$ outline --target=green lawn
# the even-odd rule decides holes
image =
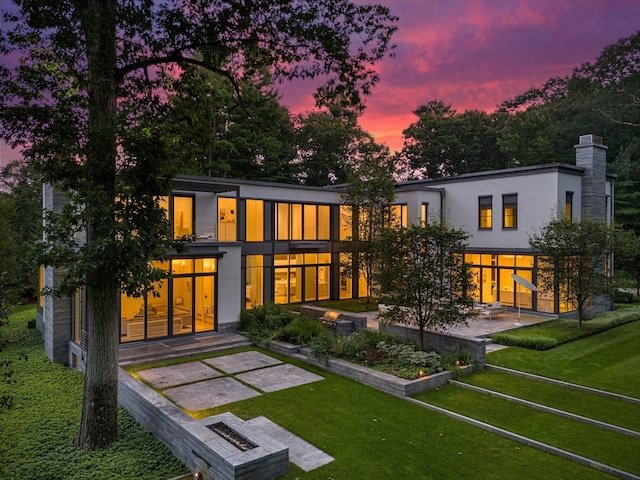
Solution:
[[[609,391],[624,395],[640,398],[640,381],[638,376],[640,371],[640,322],[633,322],[546,351],[537,351],[515,347],[511,347],[487,354],[487,363],[510,368]]]
[[[640,449],[640,440],[544,412],[452,385],[447,385],[435,391],[426,392],[416,397],[421,400],[522,435],[635,474],[640,476],[640,461],[637,453]],[[514,347],[489,353],[486,363],[498,365],[625,395],[640,398],[640,383],[637,378],[640,365],[640,322],[634,322],[605,331],[593,336],[563,345],[547,351],[538,351]],[[568,389],[493,371],[485,371],[462,378],[463,382],[630,429],[640,432],[640,405]]]
[[[495,479],[516,478],[593,479],[610,477],[594,470],[514,442],[348,380],[284,357],[279,357],[326,377],[322,381],[265,395],[201,413],[207,415],[229,410],[244,418],[264,415],[335,457],[335,461],[312,472],[304,472],[293,465],[286,479],[324,480],[331,479]],[[92,453],[79,452],[72,447],[80,412],[82,376],[61,366],[50,363],[44,355],[38,332],[25,329],[26,320],[34,315],[33,308],[13,317],[12,324],[0,330],[2,335],[9,333],[13,344],[0,355],[12,361],[14,372],[10,384],[0,382],[0,395],[13,395],[14,405],[10,408],[0,407],[0,478],[95,479],[108,478],[129,479],[167,479],[185,472],[185,468],[172,458],[164,448],[138,427],[124,411],[120,416],[120,441],[107,451]],[[587,445],[579,447],[586,450],[617,441],[616,437],[603,436],[584,429],[562,426],[569,444],[574,437]],[[509,349],[489,355],[490,363],[500,363],[495,355],[500,354],[505,363],[519,359],[521,349]],[[467,403],[473,410],[486,411],[484,396],[465,393]],[[542,419],[524,423],[542,431],[553,430],[559,423]],[[628,468],[639,448],[629,450],[625,443],[620,446],[630,459],[615,464]],[[638,357],[638,340],[635,336],[635,352],[630,346],[628,350]],[[624,347],[612,342],[610,349],[625,351]],[[463,391],[446,388],[434,393],[448,395],[448,391]],[[554,351],[530,353],[537,355],[548,355]],[[633,331],[624,331],[624,338],[633,335]],[[455,398],[450,408],[458,408]]]

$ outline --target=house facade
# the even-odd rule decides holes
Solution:
[[[195,240],[186,252],[174,255],[162,266],[172,273],[158,288],[155,296],[144,298],[120,297],[120,342],[124,344],[238,329],[241,310],[270,302],[286,304],[366,296],[366,281],[346,275],[342,268],[341,242],[351,237],[353,227],[349,209],[342,202],[343,187],[312,187],[204,177],[179,176],[174,179],[173,190],[165,205],[176,236],[195,235]],[[511,274],[515,273],[536,285],[536,255],[528,246],[528,237],[558,215],[578,221],[583,217],[610,222],[613,216],[614,177],[606,174],[606,148],[598,136],[584,134],[576,147],[576,165],[550,164],[475,173],[445,178],[412,181],[395,184],[396,198],[390,209],[402,224],[445,220],[449,225],[469,232],[469,245],[464,258],[473,265],[473,273],[477,286],[477,301],[483,303],[499,301],[504,305],[540,312],[563,314],[572,312],[572,303],[561,295],[530,291],[515,284]],[[44,297],[38,309],[37,324],[43,334],[46,353],[54,361],[81,368],[84,356],[84,296],[80,291],[72,298]],[[64,195],[45,187],[43,198],[45,208],[58,209],[65,203]],[[43,286],[53,286],[61,273],[47,266],[41,278]]]

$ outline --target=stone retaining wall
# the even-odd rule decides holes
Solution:
[[[119,369],[118,401],[135,419],[138,423],[166,445],[177,459],[182,461],[193,471],[200,471],[204,480],[262,480],[275,479],[288,473],[289,466],[288,461],[289,456],[288,447],[270,437],[262,434],[242,420],[231,414],[223,414],[219,416],[221,421],[258,446],[243,452],[206,427],[206,422],[210,423],[218,417],[208,419],[203,423],[192,418],[175,405],[133,377],[124,370]]]
[[[448,371],[426,376],[420,379],[410,380],[400,378],[340,359],[332,358],[323,361],[312,355],[310,348],[298,346],[279,341],[271,341],[267,347],[274,352],[293,357],[330,372],[369,386],[378,390],[400,397],[405,397],[443,385],[455,376],[457,372]],[[462,369],[468,371],[474,368],[470,366]]]
[[[473,363],[482,369],[486,363],[486,345],[489,341],[485,339],[470,338],[428,331],[424,330],[424,342],[428,349],[433,350],[440,354],[450,354],[458,352],[462,352],[471,355]],[[388,324],[386,325],[380,325],[380,332],[391,334],[403,341],[410,342],[417,346],[420,346],[420,332],[417,326],[401,324]]]

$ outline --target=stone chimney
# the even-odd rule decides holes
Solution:
[[[596,135],[590,134],[580,136],[579,140],[579,144],[575,145],[576,153],[576,165],[584,168],[582,187],[582,201],[581,208],[582,216],[594,221],[606,221],[606,195],[605,191],[606,177],[606,151],[608,147],[602,143],[602,138]]]

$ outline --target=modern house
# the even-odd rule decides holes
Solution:
[[[163,266],[172,274],[158,289],[156,297],[132,298],[123,294],[120,299],[120,338],[122,344],[238,329],[240,310],[269,302],[284,304],[359,297],[366,293],[366,283],[363,279],[351,278],[341,270],[341,241],[350,238],[353,229],[349,208],[342,203],[343,187],[314,187],[203,177],[179,176],[174,179],[172,194],[166,200],[166,208],[176,236],[191,234],[197,237],[186,253],[176,254]],[[499,301],[505,306],[516,306],[536,312],[563,314],[572,312],[572,302],[558,294],[547,294],[519,288],[510,275],[514,273],[535,284],[536,255],[528,246],[528,237],[559,214],[578,221],[583,217],[610,222],[613,216],[614,177],[606,174],[606,147],[598,136],[584,134],[576,147],[576,165],[554,163],[398,183],[392,211],[403,224],[444,220],[451,226],[466,230],[470,235],[466,259],[472,266],[477,285],[477,301],[484,303]],[[81,368],[84,316],[82,291],[72,298],[43,298],[38,310],[37,323],[44,336],[47,355],[54,361]],[[46,186],[43,197],[45,209],[58,209],[65,201],[65,196]],[[60,273],[48,266],[43,275],[43,286],[53,286]]]

